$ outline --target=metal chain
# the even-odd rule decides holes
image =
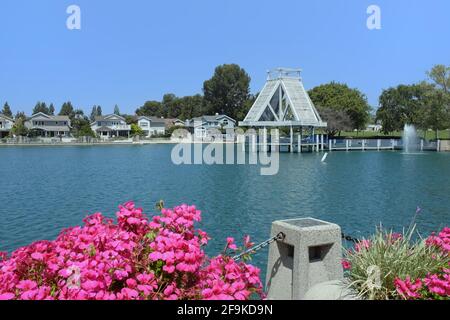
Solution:
[[[342,239],[346,240],[347,241],[353,242],[354,243],[358,243],[359,241],[359,240],[350,236],[346,235],[343,232],[342,234]]]
[[[243,256],[250,253],[254,253],[258,251],[276,241],[282,241],[285,239],[285,235],[282,231],[275,236],[247,250],[240,254],[233,257],[232,259],[236,261],[240,260]]]
[[[246,255],[251,253],[255,253],[260,250],[264,248],[272,243],[276,241],[282,241],[285,239],[285,235],[282,231],[275,236],[265,241],[264,241],[257,245],[252,247],[238,255],[234,256],[232,259],[236,261],[240,260],[242,257]],[[359,243],[359,240],[350,236],[346,235],[342,232],[342,239],[355,243]]]

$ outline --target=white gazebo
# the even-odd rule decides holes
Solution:
[[[292,152],[293,134],[293,128],[297,128],[300,130],[299,141],[299,148],[301,148],[301,135],[304,129],[309,129],[311,136],[314,137],[314,132],[315,128],[325,128],[328,124],[322,120],[314,105],[304,87],[300,76],[301,70],[288,68],[279,68],[268,71],[267,82],[243,121],[239,122],[239,126],[248,127],[262,128],[264,133],[264,141],[267,136],[267,128],[274,127],[290,127],[290,143]]]

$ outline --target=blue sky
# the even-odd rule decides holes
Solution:
[[[131,113],[146,100],[160,100],[164,93],[172,92],[179,96],[201,93],[203,81],[211,77],[215,66],[225,63],[237,63],[247,71],[252,78],[251,91],[258,92],[264,83],[267,69],[280,66],[303,68],[304,85],[308,88],[332,81],[344,82],[363,91],[368,97],[370,104],[376,106],[382,89],[402,83],[414,83],[426,78],[425,72],[437,63],[450,65],[450,0],[317,0],[313,1],[293,0],[167,0],[163,1],[143,0],[116,1],[96,0],[44,0],[40,1],[2,0],[0,4],[0,104],[8,101],[14,112],[21,110],[30,112],[37,101],[53,102],[58,110],[63,102],[69,100],[76,106],[89,112],[93,104],[100,104],[105,112],[112,112],[115,104],[119,105],[122,112]],[[368,30],[366,26],[366,9],[371,3],[381,7],[382,30]],[[81,30],[70,31],[66,27],[66,7],[76,3],[81,9]]]

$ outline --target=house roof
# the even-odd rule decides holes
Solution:
[[[167,119],[150,116],[140,116],[139,115],[138,120],[145,119],[151,122],[152,125],[155,126],[165,127],[166,126],[168,122],[167,121],[172,119]]]
[[[13,122],[15,121],[11,118],[1,113],[0,114],[0,118],[3,118],[12,122]]]
[[[264,126],[274,124],[278,126],[289,125],[293,125],[319,127],[326,127],[327,124],[322,120],[314,105],[304,87],[300,76],[291,76],[292,72],[297,73],[301,71],[294,69],[285,69],[281,68],[276,70],[276,77],[272,77],[270,72],[264,87],[243,121],[239,124],[250,126]]]
[[[70,119],[68,116],[50,115],[45,114],[41,112],[34,114],[30,117],[29,116],[28,120],[42,120],[59,121],[70,121]]]
[[[94,131],[101,132],[109,132],[114,131],[110,128],[105,126],[102,126],[98,128]]]
[[[205,123],[218,121],[223,118],[226,118],[230,120],[235,123],[236,123],[236,120],[224,114],[220,114],[216,115],[205,115],[188,120],[187,123],[189,127],[193,127],[195,122],[200,122],[203,124]]]
[[[51,131],[60,131],[65,132],[70,131],[70,128],[67,126],[34,126],[30,129],[32,130],[36,130]]]
[[[121,120],[125,121],[127,120],[123,117],[119,115],[113,114],[108,114],[110,115],[101,116],[97,116],[95,117],[95,121],[99,121],[108,120],[116,118]]]

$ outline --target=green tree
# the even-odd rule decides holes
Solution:
[[[345,84],[334,82],[331,83],[318,86],[308,92],[311,99],[317,107],[328,108],[332,108],[336,110],[342,110],[346,112],[352,121],[352,129],[364,129],[369,118],[370,108],[365,95],[357,89],[350,88]]]
[[[160,117],[164,116],[163,112],[162,111],[162,105],[160,102],[156,101],[146,101],[143,106],[142,106],[136,110],[136,115],[141,116],[153,116]]]
[[[39,113],[40,112],[49,115],[50,113],[49,109],[46,104],[45,102],[37,102],[33,110],[33,114]]]
[[[120,110],[118,105],[116,104],[114,108],[114,113],[115,115],[119,115],[120,117]]]
[[[74,114],[74,109],[70,101],[68,102],[64,102],[59,113],[60,116],[68,116],[71,118],[73,118]]]
[[[1,112],[4,115],[10,118],[14,117],[13,116],[12,112],[8,103],[9,102],[5,102],[5,103]]]
[[[400,85],[394,88],[390,88],[383,91],[379,99],[379,103],[380,107],[377,111],[376,118],[381,121],[383,127],[382,131],[387,134],[394,131],[399,131],[403,130],[405,124],[412,124],[421,127],[424,121],[420,118],[424,115],[422,110],[423,102],[423,98],[427,91],[432,90],[432,86],[421,83],[422,84],[406,85]]]
[[[53,103],[51,103],[49,107],[49,115],[54,115],[55,111],[55,109]]]
[[[427,72],[428,77],[433,81],[436,85],[447,93],[450,93],[450,66],[440,65],[435,65],[431,70]]]
[[[102,116],[102,111],[101,106],[94,105],[91,112],[90,116],[90,120],[93,122],[95,121],[95,117]]]
[[[25,112],[21,111],[18,111],[15,116],[15,119],[16,121],[20,119],[24,119],[22,120],[25,121],[27,117],[26,116]]]
[[[21,116],[17,118],[16,117],[15,123],[10,132],[10,135],[17,136],[27,136],[27,135],[29,131],[27,127],[25,125],[25,118]]]
[[[427,89],[422,100],[421,117],[420,116],[421,121],[420,126],[423,130],[431,129],[436,132],[436,139],[439,139],[439,130],[449,129],[450,125],[450,94],[449,94],[443,90],[437,89]]]
[[[211,113],[219,113],[226,114],[232,118],[236,118],[240,110],[249,97],[250,85],[251,78],[246,72],[246,71],[236,64],[225,64],[220,66],[216,67],[214,74],[211,79],[204,82],[203,88],[205,103]]]
[[[327,122],[327,126],[326,133],[331,136],[335,136],[342,131],[347,131],[352,129],[352,121],[348,115],[344,110],[339,110],[336,108],[318,107],[318,111],[321,116],[323,120]]]
[[[186,96],[178,99],[179,110],[179,114],[174,118],[179,118],[180,120],[184,120],[191,119],[195,117],[201,116],[203,113],[204,100],[202,95],[198,94],[193,96]]]
[[[134,123],[132,124],[131,125],[131,135],[134,136],[143,136],[144,134],[143,130],[136,124]]]

